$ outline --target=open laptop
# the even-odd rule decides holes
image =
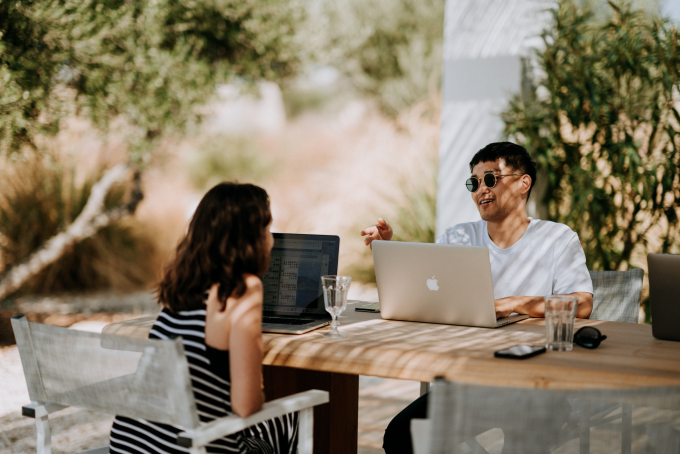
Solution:
[[[326,235],[274,233],[274,242],[269,266],[263,277],[264,295],[262,331],[267,332],[294,334],[302,334],[331,323],[331,316],[325,309],[320,276],[337,274],[339,247],[339,236]]]
[[[496,320],[494,295],[488,249],[484,247],[390,241],[373,241],[372,248],[382,318],[388,319],[493,328],[502,326],[528,318],[528,315],[515,315]]]
[[[652,332],[654,337],[661,340],[680,341],[680,255],[666,254],[648,254],[649,291],[650,295],[652,319]]]

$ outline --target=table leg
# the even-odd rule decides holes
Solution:
[[[263,366],[265,392],[267,401],[304,391],[312,389],[328,390],[330,397],[329,403],[314,408],[314,454],[356,454],[357,450],[358,424],[358,406],[359,384],[358,376],[354,375],[306,370],[276,366]]]

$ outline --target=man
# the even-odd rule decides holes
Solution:
[[[538,317],[545,316],[544,295],[565,294],[578,297],[577,318],[588,318],[592,310],[592,283],[586,266],[584,253],[576,233],[566,225],[529,218],[526,213],[527,200],[536,181],[536,168],[527,151],[521,146],[509,142],[491,143],[477,152],[470,163],[471,177],[465,183],[483,220],[475,222],[461,223],[448,229],[436,242],[449,244],[486,246],[489,250],[497,318],[508,316],[513,312]],[[387,454],[412,452],[409,421],[414,418],[425,418],[427,411],[427,395],[423,395],[411,404],[392,420],[385,433],[383,448]],[[377,224],[362,231],[367,246],[376,240],[391,240],[393,233],[392,229],[382,218]]]

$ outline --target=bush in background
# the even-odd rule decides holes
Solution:
[[[0,273],[19,263],[38,247],[73,221],[83,209],[93,184],[102,176],[103,168],[79,181],[71,165],[50,154],[36,155],[27,152],[23,158],[10,165],[4,165],[0,173],[2,188],[0,195]],[[28,281],[20,290],[25,293],[44,293],[112,288],[120,290],[131,290],[145,287],[155,279],[155,248],[151,240],[141,234],[133,219],[102,228],[93,236],[74,246],[65,255]],[[124,199],[127,187],[120,185],[113,189],[106,199],[106,207],[115,206]]]
[[[403,176],[399,179],[399,185],[402,190],[398,197],[386,196],[391,205],[395,207],[394,214],[385,220],[392,226],[394,234],[392,240],[397,241],[432,243],[436,240],[435,235],[436,216],[437,168],[437,161],[431,161],[424,173],[415,178]],[[357,281],[365,283],[375,283],[375,272],[370,248],[365,248],[362,256],[350,269],[350,273]],[[368,225],[363,225],[355,230],[360,231]]]
[[[526,147],[549,177],[545,199],[551,220],[567,224],[580,235],[589,269],[620,270],[630,268],[635,255],[642,258],[649,252],[680,252],[680,115],[677,95],[680,88],[680,42],[676,29],[668,22],[625,4],[620,5],[610,2],[610,14],[602,22],[591,9],[573,0],[561,0],[553,12],[552,26],[544,34],[545,49],[535,51],[541,72],[536,96],[514,97],[503,116],[507,135]]]
[[[360,0],[333,0],[326,2],[323,33],[326,37],[323,58],[342,71],[359,91],[376,97],[385,113],[394,116],[409,106],[439,93],[442,69],[442,50],[445,0],[388,0],[368,2]]]

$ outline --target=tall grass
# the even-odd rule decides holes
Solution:
[[[422,173],[408,176],[402,175],[398,180],[400,191],[396,196],[387,196],[387,199],[394,209],[394,214],[385,220],[393,227],[394,236],[391,240],[398,241],[431,243],[435,242],[437,170],[436,161],[431,160],[428,167]],[[366,248],[361,256],[350,268],[350,273],[357,281],[365,283],[375,283],[375,273],[370,249]]]
[[[104,169],[100,168],[81,179],[77,179],[73,165],[56,156],[48,154],[42,155],[27,153],[19,160],[12,163],[4,161],[0,171],[0,272],[22,261],[50,238],[65,228],[78,216],[87,201],[92,186],[103,173]],[[47,293],[65,291],[77,291],[110,288],[125,290],[137,289],[146,285],[154,278],[154,247],[152,242],[140,232],[134,220],[130,219],[102,229],[92,237],[77,244],[56,262],[50,265],[32,279],[21,289],[20,293]],[[126,194],[127,187],[120,185],[113,189],[107,197],[105,205],[110,208],[121,202]]]

